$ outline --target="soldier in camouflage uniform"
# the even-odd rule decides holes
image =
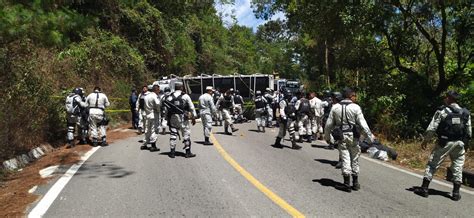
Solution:
[[[163,103],[167,108],[167,112],[168,122],[170,129],[170,149],[169,158],[175,158],[175,150],[179,133],[180,132],[182,133],[185,153],[185,158],[191,158],[197,156],[191,152],[190,125],[189,121],[191,118],[191,124],[194,125],[196,124],[195,117],[197,116],[195,110],[194,105],[189,95],[183,92],[183,83],[177,82],[175,85],[175,91],[166,98]]]
[[[458,93],[453,91],[448,91],[444,100],[446,105],[438,109],[433,117],[431,122],[426,131],[424,139],[422,143],[422,148],[426,149],[427,142],[436,134],[438,138],[437,144],[430,156],[425,172],[422,185],[419,189],[415,190],[416,193],[424,197],[428,197],[428,186],[438,168],[447,156],[449,156],[452,162],[451,169],[453,176],[453,185],[452,200],[457,201],[461,199],[461,196],[459,192],[462,181],[462,173],[465,157],[466,146],[468,146],[468,141],[472,136],[470,112],[466,109],[460,107],[457,103],[458,98],[460,97]]]
[[[338,144],[342,161],[342,173],[344,181],[344,187],[345,191],[350,192],[352,189],[356,191],[360,189],[360,185],[358,181],[360,148],[358,142],[360,137],[359,128],[364,132],[371,143],[376,139],[371,132],[362,113],[360,106],[355,103],[356,99],[355,92],[351,89],[347,88],[343,90],[345,99],[338,104],[333,105],[329,114],[324,131],[326,141],[331,141],[331,134],[336,142]],[[350,184],[350,177],[352,174],[353,184],[351,188]]]

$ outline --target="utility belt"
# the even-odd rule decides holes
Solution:
[[[360,138],[360,132],[356,126],[355,125],[343,124],[345,125],[338,126],[331,131],[331,135],[333,136],[334,140],[338,141],[343,140],[344,136],[344,133],[352,133],[354,138]]]
[[[101,109],[99,110],[105,111],[105,109],[100,107],[89,107],[89,111],[91,109]]]
[[[192,114],[191,116],[191,112],[185,111],[183,112],[185,113],[173,112],[169,112],[167,113],[167,117],[169,118],[174,115],[177,115],[181,117],[184,117],[185,121],[186,120],[188,119],[191,118]]]
[[[442,147],[447,146],[445,145],[449,142],[459,141],[463,141],[465,144],[469,144],[465,142],[469,140],[466,140],[467,137],[459,136],[451,136],[451,137],[443,135],[439,135],[441,136],[438,136],[438,141],[440,146]]]
[[[192,116],[192,114],[191,113],[186,111],[185,113],[167,113],[167,115],[166,120],[168,121],[167,123],[169,127],[174,128],[179,128],[179,126],[173,126],[172,123],[171,118],[173,115],[177,115],[181,118],[183,123],[189,120]]]

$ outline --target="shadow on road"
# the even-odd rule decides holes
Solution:
[[[235,134],[229,135],[227,133],[223,132],[216,132],[215,134],[223,135],[232,136],[237,136]]]
[[[254,132],[260,133],[260,131],[254,129],[250,129],[247,131]]]
[[[317,144],[311,144],[311,147],[317,148],[328,149],[328,146],[327,145]]]
[[[332,166],[336,166],[338,162],[339,161],[335,161],[324,159],[314,159],[314,160],[324,164],[328,164]]]
[[[437,195],[445,197],[451,199],[451,196],[449,192],[446,192],[433,189],[428,189],[429,195]],[[421,188],[422,187],[416,186],[414,186],[410,188],[405,189],[408,191],[413,192],[415,193],[414,194],[418,195],[415,191]]]
[[[331,179],[325,178],[321,178],[323,179],[315,179],[311,181],[316,182],[322,185],[322,186],[331,187],[335,188],[335,189],[340,191],[347,192],[343,183],[338,182]]]
[[[277,149],[289,148],[292,149],[292,147],[285,145],[282,144],[282,147],[277,147],[273,144],[270,145],[270,146]]]
[[[202,141],[194,141],[194,143],[203,145],[204,146],[213,146],[211,145],[207,145],[203,144],[206,142]]]
[[[121,178],[134,174],[134,172],[133,171],[129,171],[120,166],[118,166],[110,162],[102,162],[104,163],[94,164],[89,164],[85,163],[76,174],[78,176],[82,176],[88,178],[108,177],[109,178]]]
[[[178,157],[184,157],[185,155],[185,153],[177,151],[175,151],[175,156]],[[165,155],[167,156],[171,153],[169,152],[161,152],[160,155]]]

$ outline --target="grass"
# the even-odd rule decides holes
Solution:
[[[0,187],[2,186],[2,182],[4,182],[8,177],[11,173],[11,172],[5,169],[1,168],[0,169]]]
[[[421,140],[403,140],[396,142],[391,142],[383,139],[379,140],[384,144],[393,148],[398,152],[398,156],[397,160],[391,162],[395,163],[402,166],[418,171],[424,171],[429,158],[431,152],[436,144],[429,144],[427,149],[423,150],[421,147]],[[474,151],[470,151],[466,153],[465,163],[464,166],[464,170],[474,171]],[[437,171],[436,176],[444,179],[446,176],[447,169],[451,164],[450,158],[448,156],[446,159]]]

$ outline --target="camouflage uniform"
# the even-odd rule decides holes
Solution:
[[[451,166],[451,170],[453,174],[453,182],[462,182],[462,172],[465,159],[465,146],[463,140],[458,140],[454,141],[447,141],[445,145],[438,143],[431,153],[425,172],[424,177],[425,178],[431,181],[434,174],[446,157],[449,156],[452,162]],[[448,106],[437,111],[434,116],[426,131],[425,140],[429,140],[433,137],[437,130],[439,126],[441,121],[447,117],[448,113],[452,112]],[[470,138],[472,136],[471,123],[470,115],[467,125],[467,133]],[[459,105],[454,102],[451,106],[458,109],[462,109]]]

